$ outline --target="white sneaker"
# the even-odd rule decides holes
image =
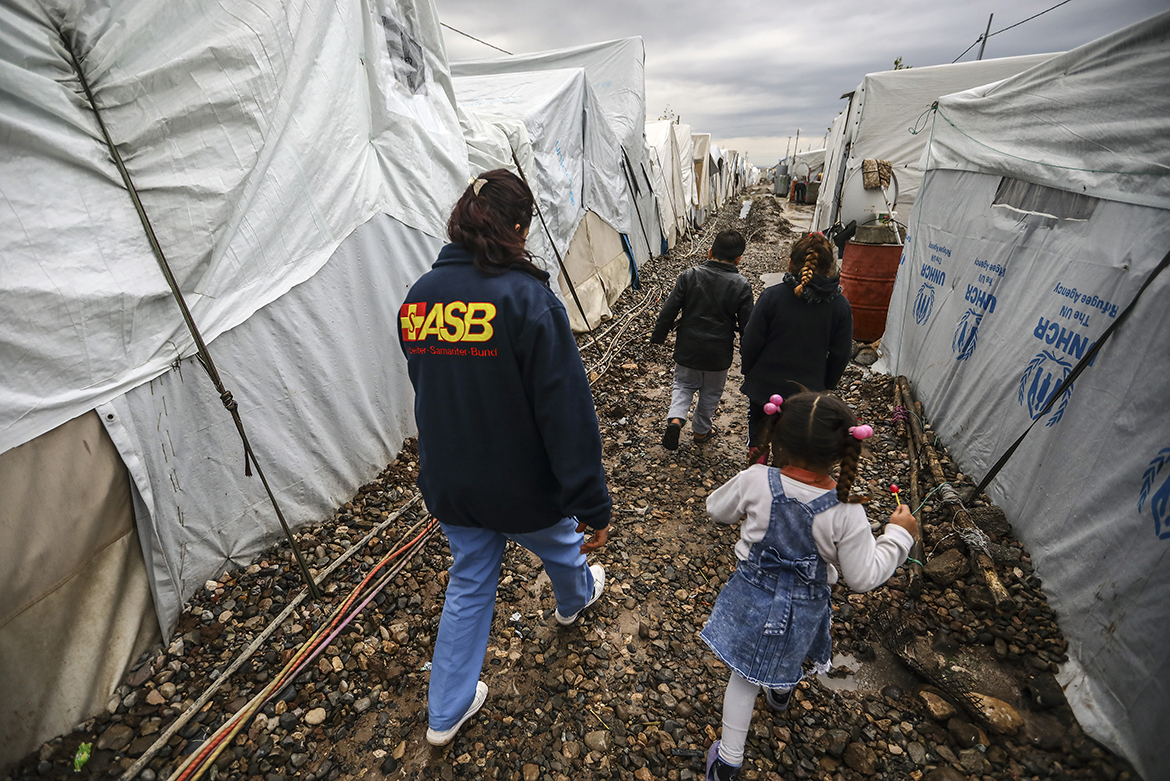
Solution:
[[[478,681],[474,698],[469,708],[458,722],[449,729],[441,732],[428,728],[426,734],[427,742],[434,746],[442,746],[450,743],[462,725],[479,711],[485,702],[488,692],[488,686],[482,681]]]
[[[592,596],[582,610],[570,616],[563,616],[560,612],[558,608],[554,615],[558,623],[567,626],[573,624],[584,610],[593,604],[599,599],[603,592],[605,580],[605,570],[601,564],[594,564],[589,567],[595,579]]]

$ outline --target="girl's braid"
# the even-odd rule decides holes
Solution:
[[[846,432],[846,442],[844,446],[844,452],[841,459],[839,477],[837,483],[837,495],[840,503],[867,503],[869,496],[851,496],[850,494],[857,472],[862,449],[862,441]]]
[[[771,452],[771,444],[772,436],[782,414],[782,410],[778,410],[774,415],[768,415],[760,434],[760,443],[749,451],[748,466],[758,463],[763,459],[763,463],[768,464]]]
[[[811,247],[806,251],[804,263],[801,270],[801,281],[794,289],[794,294],[801,299],[804,287],[812,278],[815,274],[818,262],[818,256],[816,250]]]

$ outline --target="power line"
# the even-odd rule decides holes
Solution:
[[[441,26],[475,41],[508,55],[512,55],[512,53],[499,47],[489,43],[440,21]]]
[[[1014,24],[997,31],[989,34],[988,37],[994,36],[1011,29],[1038,17],[1064,5],[1072,0],[1064,0],[1061,2],[1045,10]]]
[[[1019,22],[986,35],[986,39],[999,34],[1023,24],[1045,14],[1072,1],[1070,0],[1061,0],[1063,1]],[[985,36],[981,35],[957,57],[952,62],[952,64],[958,62],[958,60],[978,44],[985,40]]]
[[[982,36],[978,38],[959,55],[952,61],[952,64],[956,63],[963,56],[972,49],[975,45],[979,44],[982,40]]]

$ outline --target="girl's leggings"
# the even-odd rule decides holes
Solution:
[[[729,765],[738,766],[742,764],[745,745],[753,714],[755,703],[760,689],[758,685],[749,682],[732,670],[725,694],[723,712],[722,732],[719,753],[720,758]]]

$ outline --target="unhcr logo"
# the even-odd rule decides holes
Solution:
[[[952,348],[956,355],[956,360],[961,361],[969,359],[975,350],[979,325],[984,316],[984,312],[970,307],[960,320],[952,342]]]
[[[1148,467],[1143,475],[1141,492],[1137,506],[1140,514],[1146,501],[1150,497],[1150,509],[1155,522],[1155,533],[1159,539],[1170,539],[1170,520],[1167,516],[1170,509],[1170,470],[1167,470],[1167,475],[1151,498],[1150,493],[1164,466],[1170,459],[1170,447],[1161,449],[1156,457],[1150,461]]]
[[[923,325],[929,318],[933,309],[935,290],[934,286],[925,281],[917,293],[913,310],[914,317],[916,324]]]
[[[1053,352],[1045,350],[1028,363],[1019,385],[1018,400],[1021,405],[1026,405],[1030,417],[1034,420],[1038,418],[1059,383],[1069,376],[1073,368],[1071,363],[1059,357]],[[1049,426],[1055,425],[1062,417],[1070,399],[1073,386],[1069,385],[1063,392],[1060,402],[1052,416],[1044,425]]]

